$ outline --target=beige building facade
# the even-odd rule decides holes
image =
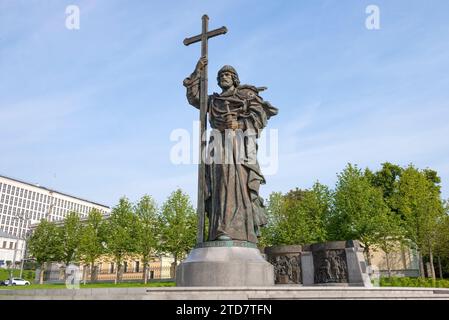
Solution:
[[[379,248],[375,248],[370,255],[371,266],[373,270],[380,272],[380,276],[398,276],[415,277],[419,276],[419,263],[417,251],[405,245],[396,244],[391,252],[387,253]]]

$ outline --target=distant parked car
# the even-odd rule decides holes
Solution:
[[[26,285],[30,285],[30,282],[26,280],[19,278],[13,278],[12,281],[12,285],[20,285],[24,286]],[[4,281],[4,285],[9,285],[9,279],[8,279]]]

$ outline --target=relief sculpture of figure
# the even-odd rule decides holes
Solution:
[[[222,92],[213,94],[208,96],[207,113],[212,130],[205,162],[206,168],[205,208],[209,222],[208,241],[221,240],[241,240],[256,243],[261,227],[267,223],[263,200],[259,195],[259,187],[266,182],[257,161],[257,145],[256,140],[260,135],[269,118],[277,114],[278,110],[260,97],[259,92],[267,88],[260,88],[249,85],[241,85],[237,72],[232,66],[226,65],[218,71],[217,80]],[[207,58],[200,58],[194,71],[183,83],[187,90],[187,100],[193,106],[199,109],[200,85],[200,71],[207,63]]]

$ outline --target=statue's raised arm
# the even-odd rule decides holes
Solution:
[[[207,58],[203,57],[198,61],[194,71],[190,76],[184,79],[183,84],[187,90],[186,94],[189,104],[199,109],[200,105],[200,82],[201,70],[208,64]]]

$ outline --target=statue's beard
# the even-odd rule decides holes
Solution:
[[[233,85],[232,81],[231,83],[229,83],[225,82],[227,83],[220,82],[219,85],[222,90],[226,90],[230,89]]]

